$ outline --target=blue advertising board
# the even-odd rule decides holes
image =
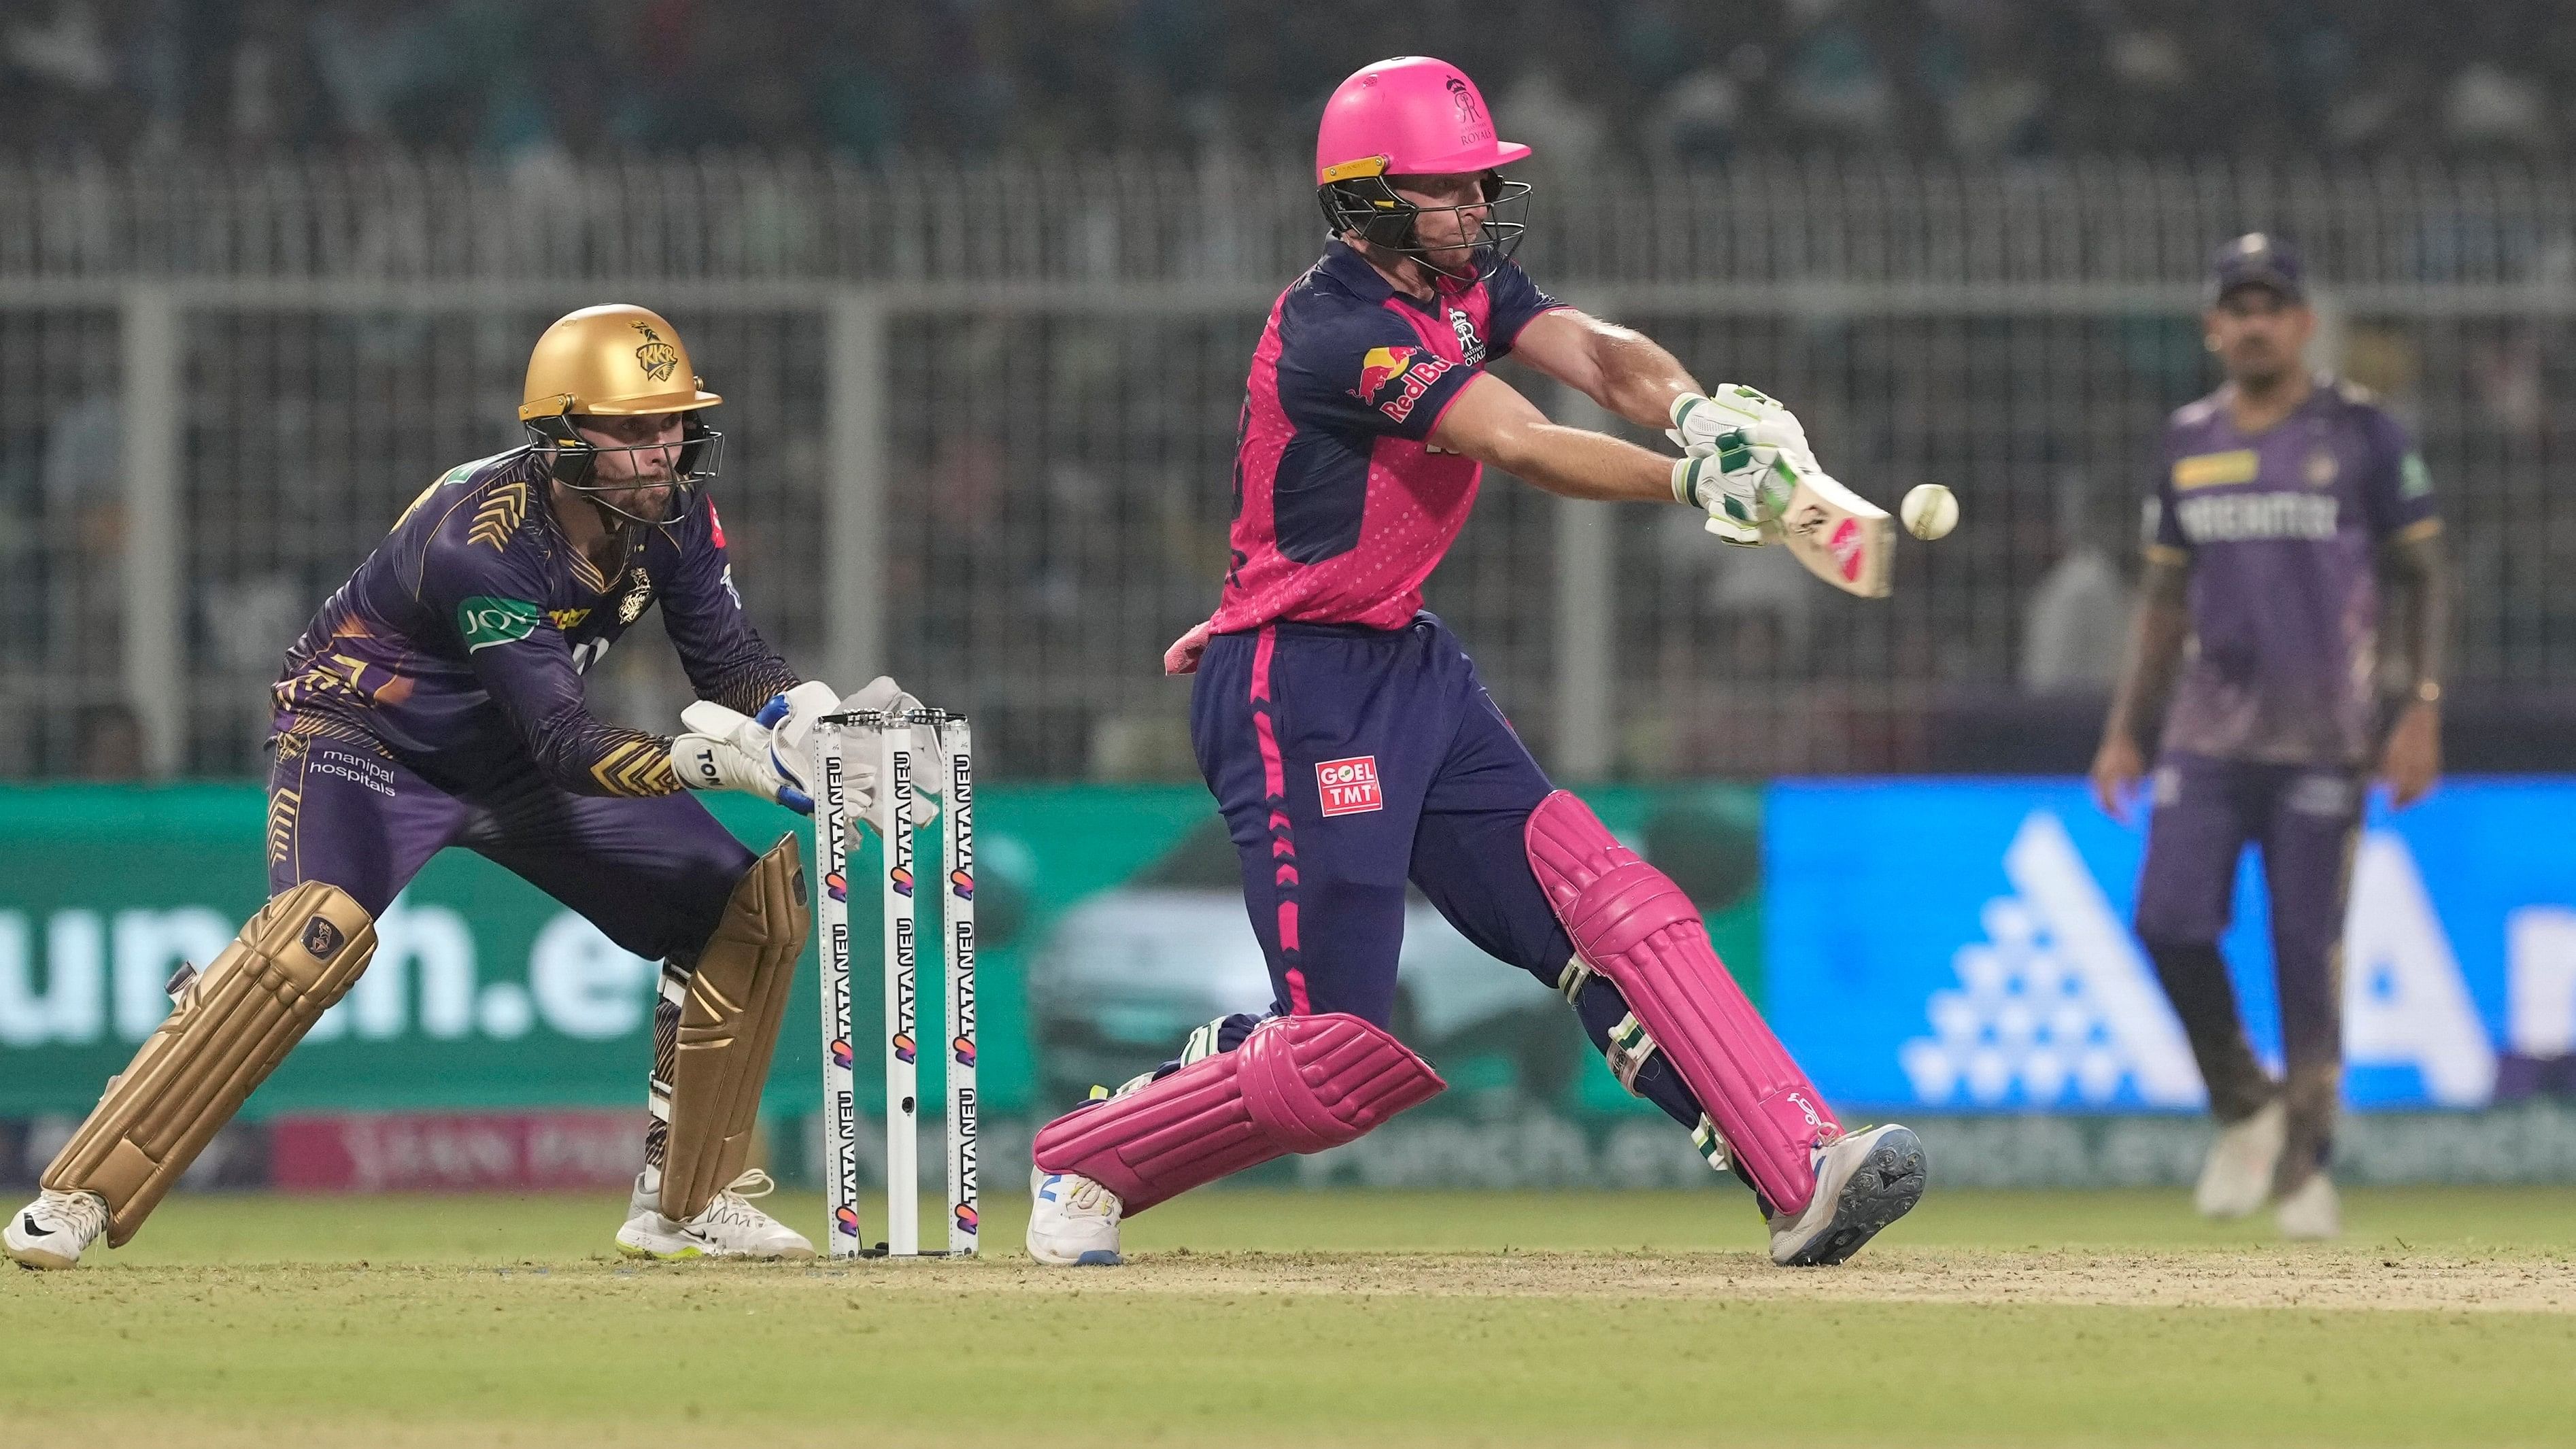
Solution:
[[[2206,1102],[2184,1037],[2129,926],[2145,833],[2104,816],[2080,781],[1783,781],[1767,798],[1765,877],[1769,1014],[1828,1098],[1854,1107],[1977,1110],[2191,1110]],[[2576,1047],[2576,782],[2477,780],[2451,782],[2418,807],[2395,815],[2375,800],[2357,850],[2345,948],[2346,1096],[2360,1108],[2478,1107],[2492,1101],[2513,1063],[2560,1061]],[[2278,1027],[2263,878],[2251,853],[2240,865],[2236,917],[2223,941],[2256,1052],[2278,1067]]]

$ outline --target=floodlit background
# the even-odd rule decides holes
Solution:
[[[1345,73],[1389,53],[1437,52],[1477,76],[1538,191],[1522,261],[1545,289],[1664,339],[1705,380],[1756,383],[1798,410],[1829,467],[1881,502],[1935,480],[1962,498],[1960,533],[1904,552],[1892,601],[1847,600],[1769,552],[1718,549],[1679,511],[1563,503],[1497,475],[1430,591],[1539,755],[1682,878],[1829,1095],[1907,1111],[2085,1113],[2050,1152],[1979,1151],[1997,1177],[2173,1179],[2197,1162],[2196,1080],[2173,1086],[2171,1024],[2105,1012],[2143,959],[2079,946],[2125,918],[2138,846],[2064,783],[2089,758],[2125,633],[2137,516],[2164,414],[2214,385],[2195,313],[2210,248],[2249,228],[2296,238],[2318,279],[2319,363],[2379,391],[2421,434],[2465,585],[2447,730],[2453,769],[2503,773],[2373,829],[2350,968],[2359,1123],[2346,1141],[2363,1177],[2576,1174],[2576,1153],[2470,1169],[2434,1146],[2522,1119],[2408,1116],[2550,1100],[2576,1083],[2576,851],[2557,828],[2576,742],[2576,504],[2565,485],[2576,377],[2576,12],[2561,4],[1782,0],[1277,5],[1150,0],[714,4],[712,0],[15,0],[0,24],[0,779],[0,1177],[30,1173],[154,1019],[167,966],[217,946],[257,903],[265,693],[286,643],[427,480],[508,446],[528,345],[573,306],[634,300],[670,315],[724,406],[723,504],[742,594],[799,666],[849,687],[881,670],[977,720],[988,793],[987,1087],[1003,1133],[1259,986],[1159,649],[1215,603],[1245,363],[1271,300],[1320,248],[1307,154],[1320,101]],[[357,1010],[261,1096],[241,1180],[414,1181],[311,1161],[406,1161],[403,1133],[520,1133],[614,1108],[593,1176],[623,1172],[650,971],[479,861],[445,860],[422,878]],[[1404,1021],[1440,1049],[1471,1115],[1434,1143],[1389,1138],[1340,1178],[1684,1181],[1687,1153],[1611,1088],[1549,997],[1417,912]],[[589,676],[603,714],[668,729],[687,686],[649,622]],[[798,1017],[773,1086],[778,1160],[791,1171],[813,1097],[811,1016]],[[2269,1021],[2267,960],[2250,897],[2234,955],[2256,1022]],[[1563,420],[1609,425],[1590,405],[1515,374]],[[727,822],[764,837],[786,818],[726,801]]]

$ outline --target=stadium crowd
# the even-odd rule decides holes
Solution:
[[[1300,134],[1355,56],[1434,48],[1482,78],[1500,113],[1556,165],[1625,156],[1690,165],[1742,148],[1942,150],[1973,157],[2105,152],[2554,153],[2576,144],[2576,104],[2541,80],[2576,67],[2576,9],[2558,0],[2490,0],[2466,7],[2379,0],[1610,0],[1582,8],[1522,0],[1300,0],[574,0],[539,7],[503,0],[17,0],[0,11],[0,82],[16,103],[11,148],[41,154],[421,148],[502,156],[751,147],[822,150],[868,160],[902,149],[938,153],[1271,145]]]

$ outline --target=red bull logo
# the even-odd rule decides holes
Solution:
[[[949,878],[951,889],[959,899],[972,901],[974,893],[974,881],[971,871],[959,869],[951,872]]]
[[[1372,348],[1365,354],[1357,394],[1363,401],[1374,402],[1387,386],[1408,369],[1419,349],[1407,346]]]
[[[855,1056],[853,1048],[846,1040],[835,1040],[831,1042],[828,1049],[832,1063],[837,1069],[850,1070],[854,1068]]]
[[[1432,384],[1455,364],[1446,359],[1411,346],[1374,347],[1365,354],[1359,388],[1354,391],[1362,400],[1376,404],[1380,411],[1396,422],[1404,421]],[[1379,400],[1391,385],[1398,389],[1394,396]]]
[[[910,1033],[898,1032],[892,1036],[890,1044],[898,1061],[907,1064],[915,1063],[917,1059],[917,1044],[915,1039]]]
[[[906,897],[911,897],[914,893],[914,875],[908,867],[899,866],[892,869],[889,874],[890,885],[897,894]]]
[[[846,902],[848,898],[847,879],[841,872],[827,872],[824,878],[825,889],[830,899]]]
[[[971,1068],[976,1065],[976,1045],[969,1039],[961,1035],[954,1038],[952,1042],[952,1051],[957,1064]]]
[[[1863,540],[1859,521],[1846,517],[1833,531],[1827,543],[1845,581],[1857,581],[1863,566]]]

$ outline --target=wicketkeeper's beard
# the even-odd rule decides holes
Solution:
[[[611,527],[626,522],[660,525],[669,523],[673,516],[676,485],[668,480],[606,487],[594,486],[586,491],[593,503],[600,506]]]

